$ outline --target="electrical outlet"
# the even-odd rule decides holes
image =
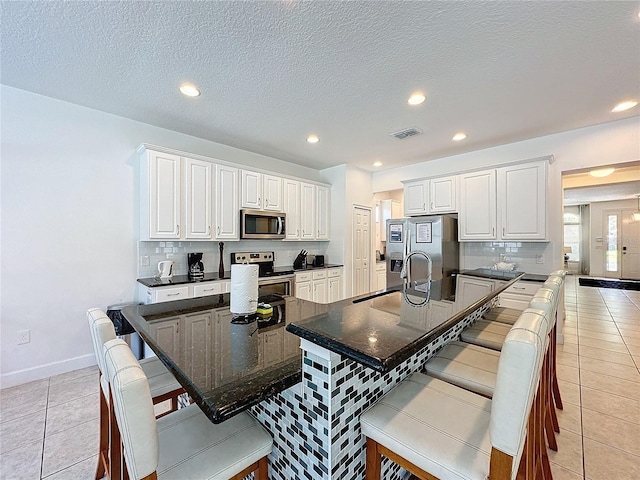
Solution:
[[[18,334],[18,344],[25,344],[30,343],[30,330],[26,329],[28,330],[22,330],[17,332]]]
[[[543,254],[540,254],[536,255],[536,263],[539,264],[543,264],[544,262],[544,258]]]
[[[149,256],[142,256],[141,259],[141,266],[146,267],[148,267],[150,264],[150,260]]]

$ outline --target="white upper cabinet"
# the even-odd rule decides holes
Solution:
[[[236,168],[223,165],[216,165],[216,178],[215,227],[215,239],[237,240],[239,237],[239,217],[238,194],[238,169]]]
[[[281,212],[283,211],[283,193],[282,189],[283,183],[283,179],[277,176],[262,174],[263,196],[263,209],[265,210]]]
[[[505,167],[497,169],[498,198],[500,199],[501,223],[500,235],[503,240],[547,240],[547,216],[546,212],[547,180],[547,161],[539,161],[530,163]]]
[[[213,239],[212,226],[212,177],[213,163],[186,158],[184,159],[185,169],[185,219],[184,238],[189,239]]]
[[[241,208],[246,209],[276,211],[280,212],[283,208],[282,193],[282,178],[276,176],[243,170],[241,172]]]
[[[316,190],[314,185],[301,182],[300,187],[301,204],[300,211],[300,240],[315,240],[316,220]]]
[[[270,174],[242,170],[223,161],[197,155],[187,156],[169,149],[142,144],[136,152],[140,161],[140,240],[239,240],[239,223],[240,209],[268,210],[286,213],[286,240],[328,240],[330,232],[330,186],[314,184]]]
[[[459,240],[463,241],[490,240],[548,241],[547,214],[546,196],[547,192],[547,160],[512,165],[490,170],[460,174]]]
[[[258,210],[262,209],[262,174],[245,170],[241,170],[241,208]]]
[[[405,215],[410,216],[447,213],[451,213],[456,212],[456,198],[457,176],[449,176],[440,178],[428,179],[405,183],[404,188]]]
[[[456,195],[458,176],[450,176],[439,178],[431,179],[429,189],[430,196],[429,213],[447,213],[456,212]]]
[[[429,196],[429,180],[422,180],[414,182],[406,183],[404,187],[404,209],[406,217],[407,216],[428,214],[427,203]]]
[[[319,185],[315,187],[317,192],[316,215],[316,225],[317,223],[316,236],[316,240],[329,240],[330,234],[330,189],[327,187]]]
[[[283,184],[283,210],[286,215],[286,224],[285,226],[286,234],[285,240],[299,240],[301,233],[300,231],[301,215],[300,181],[284,179]]]
[[[144,150],[141,159],[141,195],[140,199],[141,213],[141,239],[179,239],[181,235],[181,157],[148,150]]]
[[[496,190],[496,174],[494,169],[468,173],[460,175],[460,187],[459,234],[459,240],[496,240],[497,219],[496,214],[497,203]]]

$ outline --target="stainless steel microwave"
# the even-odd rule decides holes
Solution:
[[[240,239],[284,239],[286,234],[285,225],[285,220],[286,216],[284,213],[253,210],[241,210],[240,221]]]

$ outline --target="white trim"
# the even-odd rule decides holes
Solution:
[[[309,184],[323,186],[331,188],[331,184],[321,182],[300,177],[297,177],[269,170],[265,170],[260,168],[255,168],[251,166],[224,160],[204,155],[186,152],[162,146],[145,143],[141,143],[136,149],[134,153],[140,156],[149,151],[154,151],[207,162],[217,164],[233,167],[242,170],[277,176],[283,178],[304,182]],[[268,158],[275,158],[273,157],[265,157]]]
[[[0,375],[0,386],[2,389],[19,385],[33,381],[64,373],[71,371],[96,365],[96,359],[94,353],[86,355],[80,356],[30,368],[4,374]]]
[[[339,354],[332,352],[326,349],[303,338],[301,338],[300,348],[305,351],[306,351],[326,360],[331,364],[338,363],[341,357]]]

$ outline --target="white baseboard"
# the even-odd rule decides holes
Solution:
[[[0,387],[2,389],[15,386],[67,372],[95,365],[96,361],[94,353],[52,363],[0,375]]]

